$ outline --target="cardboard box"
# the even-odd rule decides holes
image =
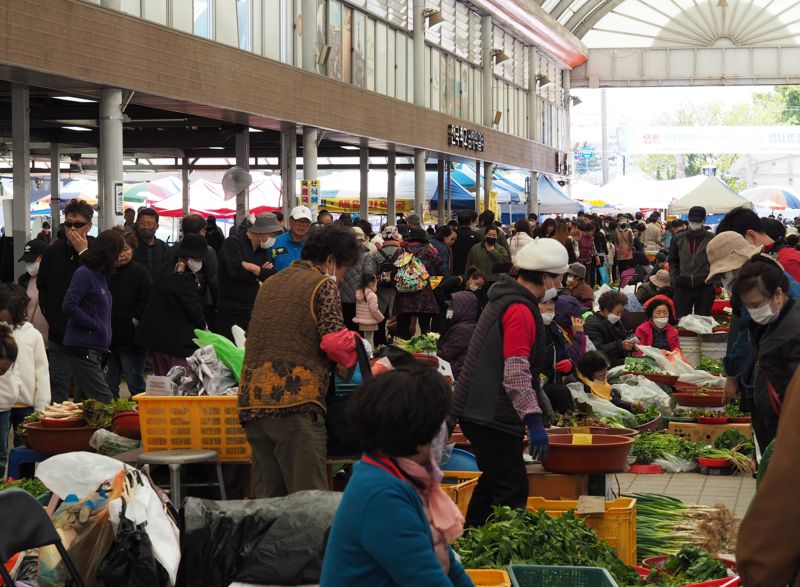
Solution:
[[[746,423],[739,424],[735,423],[719,424],[715,425],[711,424],[705,424],[674,422],[668,423],[668,431],[672,434],[685,438],[693,442],[701,444],[714,442],[718,436],[728,429],[736,429],[749,439],[752,435],[751,425]]]

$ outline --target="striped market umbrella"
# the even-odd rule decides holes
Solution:
[[[741,195],[751,201],[759,208],[782,209],[800,209],[800,197],[793,191],[788,188],[780,186],[757,186],[759,187],[749,188],[741,191]]]

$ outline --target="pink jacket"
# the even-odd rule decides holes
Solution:
[[[639,339],[640,344],[644,346],[652,346],[653,338],[653,324],[650,319],[638,326],[635,332],[635,336]],[[678,331],[675,327],[670,324],[667,324],[666,329],[667,341],[671,351],[678,350],[680,349],[680,339]]]
[[[378,331],[378,326],[385,318],[379,308],[377,294],[371,290],[358,289],[356,292],[356,316],[353,321],[359,325],[359,330],[363,332],[374,331]]]

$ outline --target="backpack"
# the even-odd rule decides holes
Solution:
[[[397,268],[395,263],[401,251],[398,247],[390,258],[382,249],[377,252],[385,259],[380,264],[377,273],[377,281],[379,287],[395,287],[395,277],[397,273]]]
[[[395,276],[396,288],[399,293],[412,293],[420,291],[426,287],[429,276],[428,272],[421,260],[412,253],[408,252],[404,252],[394,263],[397,268],[397,272]]]

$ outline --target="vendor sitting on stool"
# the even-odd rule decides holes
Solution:
[[[607,377],[610,363],[606,355],[598,351],[589,351],[578,361],[576,375],[566,382],[579,382],[583,384],[585,392],[598,398],[609,401],[615,406],[631,412],[641,412],[644,406],[639,402],[627,402],[621,399],[619,392],[613,389],[607,381]]]
[[[644,307],[649,319],[638,326],[635,333],[640,345],[652,347],[668,351],[680,350],[680,339],[678,330],[670,323],[670,319],[675,320],[676,316],[673,301],[664,295],[657,295],[645,302]]]

